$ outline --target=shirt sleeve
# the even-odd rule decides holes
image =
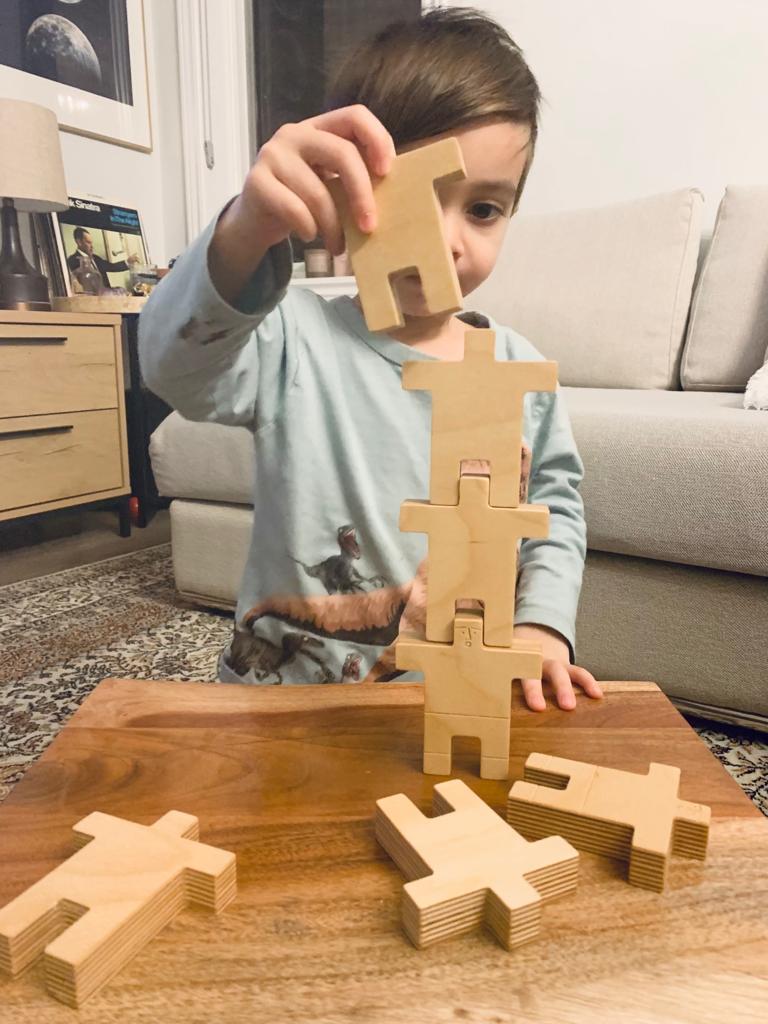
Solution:
[[[558,386],[555,393],[538,392],[533,397],[534,421],[537,425],[532,442],[532,459],[528,499],[529,503],[548,505],[550,510],[549,537],[523,540],[520,548],[515,623],[533,623],[547,626],[562,634],[569,644],[571,660],[575,662],[575,637],[576,617],[587,547],[583,501],[578,489],[585,471],[574,440],[566,408]]]
[[[131,270],[126,260],[123,261],[111,262],[94,254],[93,258],[97,266],[100,271],[110,273],[125,272]]]
[[[215,422],[259,429],[277,416],[282,398],[296,373],[289,304],[282,305],[291,278],[292,256],[289,240],[272,246],[233,305],[224,300],[214,286],[209,273],[208,250],[221,211],[181,256],[149,297],[139,319],[139,355],[142,374],[148,387],[190,420]]]

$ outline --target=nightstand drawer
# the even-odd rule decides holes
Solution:
[[[0,512],[58,501],[82,495],[92,495],[98,492],[127,493],[128,484],[119,409],[43,416],[0,419]]]
[[[22,416],[85,410],[115,408],[119,405],[115,334],[111,327],[99,326],[16,323],[0,323],[0,417]]]

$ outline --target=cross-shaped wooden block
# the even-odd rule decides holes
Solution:
[[[43,953],[47,987],[52,994],[70,1006],[78,1006],[112,976],[189,902],[199,903],[219,914],[236,896],[235,854],[197,842],[198,818],[173,810],[148,827],[95,811],[73,827],[84,847],[0,910],[0,968],[15,977]]]
[[[565,837],[579,849],[608,856],[629,860],[629,883],[661,892],[664,888],[670,855],[674,853],[705,859],[710,817],[709,807],[678,799],[680,768],[652,762],[647,774],[643,775],[533,752],[526,761],[523,780],[514,783],[508,795],[507,820],[527,836],[535,838],[556,833]]]
[[[346,194],[338,178],[326,182],[338,209],[366,323],[371,331],[386,331],[403,325],[404,321],[392,284],[393,277],[419,272],[428,312],[456,311],[462,307],[462,297],[452,254],[445,238],[441,207],[435,192],[435,182],[457,180],[466,176],[462,153],[457,139],[452,137],[401,154],[394,159],[390,171],[384,178],[373,178],[373,193],[378,219],[377,227],[369,234],[361,232],[349,208]]]
[[[484,778],[503,779],[508,777],[511,693],[513,679],[541,678],[542,654],[540,647],[517,640],[508,648],[485,646],[482,637],[482,617],[478,612],[466,611],[455,615],[453,644],[431,643],[407,633],[400,634],[395,651],[397,668],[424,672],[425,733],[423,771],[427,774],[450,774],[453,736],[479,737],[481,742],[480,776]]]
[[[409,880],[403,891],[402,920],[407,936],[420,949],[441,939],[473,930],[484,922],[507,950],[535,938],[539,931],[542,902],[573,891],[577,885],[578,852],[559,836],[530,844],[458,779],[435,785],[433,799],[435,817],[429,819],[403,794],[377,800],[375,826],[377,839]]]
[[[435,505],[455,505],[458,501],[458,482],[462,460],[486,460],[490,462],[490,504],[496,507],[516,507],[519,502],[522,430],[525,393],[536,391],[555,391],[557,386],[557,363],[552,361],[515,361],[495,359],[495,331],[488,329],[472,329],[465,332],[464,360],[460,361],[414,360],[403,363],[402,378],[403,387],[410,390],[430,390],[432,394],[432,430],[430,498]]]
[[[460,500],[458,505],[439,505],[421,501],[405,501],[401,507],[399,526],[401,530],[427,533],[429,538],[426,636],[428,640],[449,643],[453,637],[453,623],[457,601],[474,599],[484,603],[484,642],[490,646],[511,647],[513,638],[518,543],[521,538],[548,536],[549,510],[547,506],[527,505],[511,508],[492,507],[489,503],[489,479],[485,476],[464,475],[460,479]]]

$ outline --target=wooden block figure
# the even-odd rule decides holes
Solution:
[[[657,891],[664,890],[670,854],[679,854],[704,860],[706,853],[711,809],[678,798],[680,768],[651,762],[647,775],[643,775],[532,752],[526,762],[523,780],[513,784],[508,796],[507,820],[528,837],[536,838],[557,833],[565,837],[579,849],[629,861],[628,881],[632,884]]]
[[[403,387],[410,390],[430,390],[432,394],[432,431],[430,485],[430,501],[436,505],[456,505],[459,499],[458,484],[462,460],[482,459],[490,462],[490,504],[495,507],[515,508],[519,502],[523,408],[525,393],[533,391],[555,391],[557,384],[557,363],[550,361],[496,361],[495,356],[495,331],[488,329],[470,329],[465,334],[465,352],[463,361],[416,360],[403,363]]]
[[[403,887],[402,922],[407,935],[418,948],[475,929],[484,922],[507,950],[538,936],[542,902],[573,891],[577,885],[578,853],[568,842],[557,836],[530,844],[458,779],[435,785],[433,794],[435,817],[427,818],[403,793],[377,801],[375,825],[377,839],[410,881]]]
[[[172,810],[148,827],[98,812],[88,815],[73,827],[84,847],[0,910],[0,968],[15,977],[43,953],[47,987],[53,996],[76,1008],[106,982],[189,902],[199,903],[219,914],[236,896],[236,871],[235,854],[196,842],[199,833],[197,817]]]
[[[524,538],[545,538],[549,531],[549,508],[520,503],[521,452],[525,394],[530,391],[554,391],[557,386],[557,365],[550,361],[496,361],[494,330],[474,329],[465,332],[465,353],[462,361],[418,360],[403,364],[403,387],[432,391],[432,429],[430,501],[407,501],[401,506],[400,529],[428,534],[425,642],[405,635],[397,641],[396,666],[421,669],[425,675],[425,725],[424,772],[437,774],[450,772],[452,739],[456,734],[481,737],[481,777],[507,778],[511,691],[514,678],[541,678],[542,654],[514,643],[515,600],[519,542]],[[457,602],[479,601],[483,618],[456,615]],[[462,474],[462,462],[481,461],[489,466],[490,475]],[[439,693],[439,708],[433,703]]]
[[[490,646],[510,647],[513,639],[518,542],[523,537],[546,537],[548,533],[549,509],[545,506],[527,505],[511,508],[492,507],[489,503],[489,477],[466,475],[459,479],[460,499],[458,505],[442,505],[419,501],[407,501],[401,506],[400,529],[404,531],[426,532],[429,536],[426,636],[431,642],[450,643],[453,637],[456,601],[473,599],[484,602],[484,642]]]
[[[441,209],[434,187],[436,181],[453,181],[466,176],[461,148],[456,138],[447,138],[402,154],[394,159],[389,174],[373,181],[373,192],[378,218],[377,228],[369,234],[362,233],[350,213],[345,192],[338,178],[326,182],[338,208],[366,322],[371,331],[386,331],[403,325],[404,319],[392,287],[392,277],[419,272],[428,312],[455,311],[462,307],[462,297],[452,254],[444,234]]]
[[[453,736],[478,736],[481,742],[481,773],[482,778],[503,779],[508,778],[511,692],[513,678],[540,678],[542,659],[541,650],[518,641],[506,648],[485,646],[482,635],[482,616],[476,612],[463,612],[455,616],[452,644],[431,643],[406,634],[401,635],[396,648],[397,668],[418,670],[424,673],[425,700],[424,769],[425,774],[450,774]]]

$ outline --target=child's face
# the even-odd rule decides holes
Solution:
[[[482,122],[403,146],[398,152],[404,152],[447,137],[457,137],[462,151],[467,175],[463,180],[437,184],[436,191],[442,206],[446,238],[452,253],[463,296],[475,290],[491,273],[501,247],[514,203],[514,193],[522,176],[527,156],[530,132],[528,126],[499,120]],[[425,316],[426,308],[418,274],[400,278],[396,283],[403,313],[407,316]]]

